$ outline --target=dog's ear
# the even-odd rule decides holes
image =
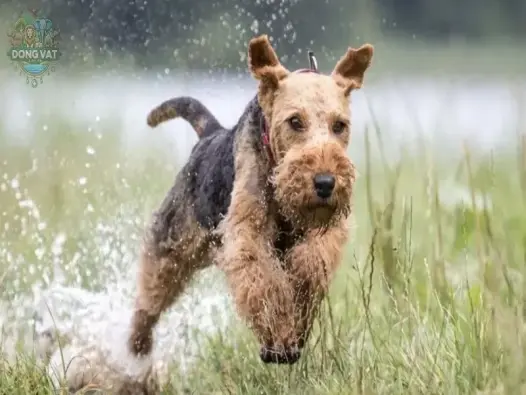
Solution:
[[[260,81],[260,89],[262,93],[275,90],[278,88],[280,80],[284,79],[289,73],[289,72],[280,62],[266,35],[262,35],[250,40],[248,48],[248,63],[249,69],[253,77]]]
[[[364,75],[369,66],[370,66],[373,55],[373,46],[369,44],[365,44],[357,49],[349,48],[346,53],[337,63],[331,75],[335,79],[338,84],[344,88],[344,92],[346,96],[354,89],[359,89],[363,86]]]

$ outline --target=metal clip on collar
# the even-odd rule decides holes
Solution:
[[[309,62],[310,66],[310,69],[315,72],[318,72],[318,66],[317,61],[313,52],[314,51],[309,50],[308,53]]]

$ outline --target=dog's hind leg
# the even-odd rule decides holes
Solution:
[[[136,355],[149,354],[152,348],[153,339],[152,332],[162,313],[172,305],[196,272],[208,264],[207,254],[210,244],[209,232],[198,224],[194,217],[190,201],[186,200],[183,191],[177,191],[174,187],[155,216],[155,220],[143,248],[138,276],[138,290],[130,337],[128,341],[130,350]]]

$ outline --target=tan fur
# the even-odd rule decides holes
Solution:
[[[334,274],[342,258],[342,248],[348,239],[348,225],[344,219],[322,234],[313,230],[307,233],[305,239],[290,250],[285,258],[287,270],[290,272],[294,286],[295,296],[294,300],[295,308],[296,332],[300,346],[305,343],[311,330],[313,321],[321,301],[326,294]]]
[[[364,73],[370,66],[373,54],[373,48],[370,44],[366,44],[357,49],[349,48],[345,55],[342,57],[336,65],[333,71],[332,76],[340,86],[344,88],[345,95],[347,95],[354,89],[360,89],[363,84]]]
[[[136,304],[132,327],[133,336],[129,339],[131,348],[138,353],[149,353],[152,346],[152,330],[158,321],[162,312],[169,308],[183,291],[195,272],[208,264],[209,260],[205,259],[209,246],[209,239],[206,232],[199,227],[194,221],[186,226],[187,231],[181,239],[169,241],[172,253],[165,257],[156,257],[152,246],[147,242],[142,254],[138,278],[138,293],[136,297]]]
[[[164,105],[160,105],[151,110],[147,118],[147,124],[151,127],[155,127],[161,123],[173,119],[177,118],[179,116],[175,108],[168,106]]]
[[[351,212],[351,200],[356,171],[346,152],[350,141],[350,91],[362,87],[364,74],[370,64],[373,53],[373,46],[365,45],[356,50],[350,48],[336,65],[330,76],[313,73],[290,73],[280,62],[267,37],[262,35],[249,42],[248,61],[250,73],[259,81],[258,99],[270,131],[270,150],[274,160],[274,166],[254,145],[249,133],[237,133],[235,144],[235,179],[228,213],[213,235],[198,226],[190,207],[184,208],[185,222],[178,225],[183,231],[181,238],[159,242],[170,246],[171,255],[155,256],[156,246],[147,242],[139,275],[139,290],[130,346],[135,353],[149,352],[151,345],[151,332],[161,313],[175,301],[192,275],[212,257],[224,272],[238,312],[250,325],[261,344],[294,362],[309,333],[320,302],[326,293],[342,258],[342,251],[348,236],[347,220]],[[321,198],[316,194],[313,179],[321,173],[333,175],[336,181],[330,198]],[[176,115],[167,110],[150,113],[148,122],[153,125]],[[217,253],[211,249],[213,237],[219,237],[222,243]],[[291,117],[298,117],[302,130],[295,130],[290,122]],[[291,228],[285,231],[283,223],[290,224]],[[281,251],[275,246],[282,242]],[[342,126],[337,134],[337,124]],[[249,130],[249,124],[241,126]]]
[[[268,207],[266,203],[264,165],[256,160],[257,156],[249,154],[253,149],[246,141],[237,141],[241,152],[246,152],[248,155],[237,155],[235,163],[236,176],[229,213],[218,231],[223,235],[223,247],[218,258],[219,267],[225,272],[239,314],[249,321],[259,341],[266,345],[276,343],[276,347],[290,346],[289,341],[293,342],[294,327],[292,302],[293,298],[293,288],[272,249],[272,245],[269,241],[274,237],[273,232],[275,225],[273,218],[268,216]]]
[[[271,151],[277,163],[270,177],[275,189],[274,198],[280,213],[293,222],[297,230],[306,230],[306,237],[292,248],[285,258],[287,271],[283,270],[271,248],[275,235],[275,221],[264,197],[266,177],[264,163],[258,163],[251,147],[243,145],[236,159],[236,179],[230,209],[221,229],[225,246],[220,260],[221,266],[226,273],[240,313],[248,319],[261,342],[286,349],[306,338],[319,302],[328,289],[331,277],[341,261],[341,251],[347,239],[346,221],[351,209],[352,186],[355,179],[354,167],[346,152],[350,139],[350,91],[361,87],[364,73],[370,63],[372,47],[367,45],[357,50],[350,49],[338,63],[331,76],[308,73],[292,74],[282,66],[266,37],[262,36],[251,41],[249,45],[249,68],[253,76],[260,81],[258,96],[270,129]],[[336,188],[328,203],[320,206],[313,193],[312,180],[315,173],[328,172],[336,176]],[[286,120],[296,115],[304,122],[305,128],[302,132],[292,131]],[[335,135],[331,130],[331,123],[339,119],[348,125],[341,134]],[[291,310],[295,311],[295,332],[291,333]]]
[[[272,152],[277,161],[272,180],[276,189],[276,197],[282,213],[301,227],[323,226],[329,217],[336,219],[340,214],[344,216],[349,214],[353,182],[355,177],[354,168],[346,152],[350,137],[349,127],[339,135],[335,135],[330,129],[331,122],[339,120],[349,123],[349,101],[331,77],[308,74],[296,74],[289,77],[282,84],[279,94],[275,94],[274,105],[280,111],[273,111],[270,116],[271,120],[270,137]],[[316,197],[312,189],[312,181],[315,174],[324,172],[334,174],[337,179],[336,188],[328,204],[316,209]],[[286,120],[297,114],[305,125],[305,130],[300,132],[292,131]]]
[[[195,109],[191,109],[192,103],[184,103],[184,99],[182,100],[168,100],[160,104],[150,111],[147,118],[147,124],[153,128],[164,122],[181,117],[182,118],[187,120],[192,126],[199,138],[203,137],[206,128],[211,120],[209,114],[196,112]],[[188,117],[191,112],[192,117]]]

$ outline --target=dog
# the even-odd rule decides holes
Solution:
[[[189,122],[199,137],[188,161],[176,176],[174,184],[154,214],[145,236],[137,278],[138,286],[128,346],[135,356],[148,355],[152,349],[152,331],[162,313],[174,303],[197,272],[213,263],[223,271],[238,313],[252,329],[260,344],[260,359],[266,363],[296,363],[308,338],[319,306],[342,259],[342,250],[348,239],[348,219],[351,213],[355,168],[346,152],[351,136],[350,92],[362,87],[365,73],[373,58],[373,46],[366,44],[357,49],[349,48],[329,75],[312,72],[290,72],[280,62],[266,35],[251,39],[248,46],[248,64],[251,74],[258,82],[258,90],[233,128],[224,128],[202,103],[191,97],[176,97],[161,104],[149,113],[147,123],[151,128],[178,116]]]

